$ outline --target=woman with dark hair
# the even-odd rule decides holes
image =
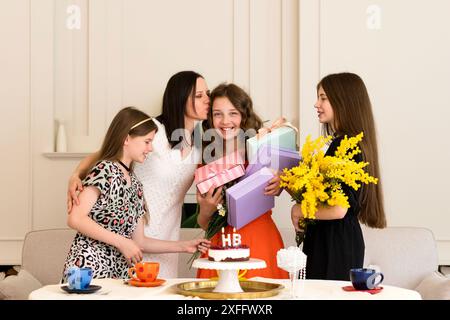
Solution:
[[[362,232],[359,222],[373,228],[385,228],[386,224],[380,176],[375,125],[370,98],[363,80],[358,75],[351,73],[340,73],[327,75],[317,84],[317,100],[315,106],[324,134],[334,137],[325,155],[333,155],[345,136],[355,136],[362,132],[365,136],[359,146],[362,152],[353,158],[358,162],[368,162],[367,173],[379,179],[377,184],[364,185],[357,191],[345,184],[342,187],[350,205],[349,209],[338,206],[320,207],[315,214],[316,220],[306,228],[303,250],[307,256],[306,277],[312,279],[349,280],[349,269],[354,268],[359,268],[363,266],[365,246]],[[296,204],[292,207],[291,216],[295,229],[299,230],[299,219],[303,219],[303,215],[300,205]]]
[[[198,73],[191,71],[182,71],[172,76],[168,82],[163,97],[162,112],[154,121],[158,129],[153,141],[153,151],[143,163],[136,165],[135,172],[142,184],[150,215],[150,221],[145,226],[145,235],[153,238],[167,240],[178,240],[181,221],[182,207],[186,193],[192,184],[197,163],[194,155],[202,153],[195,150],[197,146],[194,142],[193,137],[194,130],[201,129],[196,125],[196,121],[206,120],[209,109],[209,90],[203,77]],[[68,203],[69,213],[73,203],[78,205],[77,190],[82,190],[80,177],[85,177],[87,168],[98,159],[98,152],[82,160],[69,180]],[[165,254],[144,255],[144,261],[160,261],[160,277],[177,278],[178,254],[174,253]]]

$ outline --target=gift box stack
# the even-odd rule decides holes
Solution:
[[[271,127],[260,129],[257,135],[247,140],[247,157],[249,164],[244,171],[242,158],[238,162],[229,161],[230,157],[223,158],[197,169],[195,179],[198,189],[202,194],[208,191],[212,186],[217,187],[239,178],[238,183],[226,190],[226,202],[228,210],[227,222],[238,230],[265,213],[275,206],[274,196],[264,195],[264,190],[274,176],[274,172],[292,168],[300,162],[300,156],[296,148],[296,139],[297,129],[288,123],[284,118],[279,118]]]
[[[244,165],[244,160],[240,157],[239,153],[234,153],[218,159],[217,160],[195,170],[195,181],[197,188],[201,194],[207,193],[211,187],[217,188],[244,175],[245,174]]]

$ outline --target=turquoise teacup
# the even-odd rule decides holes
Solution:
[[[93,275],[92,269],[88,267],[82,268],[74,267],[70,267],[67,272],[67,277],[68,287],[71,289],[84,290],[89,288]]]

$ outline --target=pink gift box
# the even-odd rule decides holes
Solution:
[[[234,154],[234,155],[221,158],[217,160],[199,168],[195,172],[195,181],[198,189],[201,194],[207,193],[210,189],[212,187],[216,188],[236,179],[244,175],[245,171],[242,160]],[[234,161],[230,161],[231,158]]]

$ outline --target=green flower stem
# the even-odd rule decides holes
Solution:
[[[218,232],[224,227],[227,226],[227,215],[228,213],[226,203],[222,204],[225,215],[221,216],[217,211],[211,216],[211,220],[209,221],[207,229],[205,232],[205,239],[209,240]],[[194,260],[200,257],[201,253],[197,250],[191,257],[188,262],[191,268]],[[222,190],[222,195],[223,199],[226,199],[226,188],[234,184],[235,182],[225,185]],[[199,205],[197,211],[195,215],[195,219],[197,219],[199,212]]]

